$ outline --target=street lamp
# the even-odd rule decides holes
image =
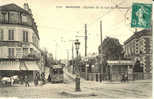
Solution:
[[[76,50],[77,59],[76,66],[76,71],[79,71],[77,72],[76,73],[76,78],[75,83],[76,87],[75,91],[81,91],[80,88],[80,80],[79,67],[79,62],[78,58],[79,50],[80,43],[78,39],[77,39],[74,44],[75,44]]]

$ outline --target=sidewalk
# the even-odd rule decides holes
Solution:
[[[78,92],[74,91],[67,91],[67,90],[60,93],[63,95],[74,97],[84,97],[93,96],[97,96],[93,91],[85,90],[87,91],[82,90]]]

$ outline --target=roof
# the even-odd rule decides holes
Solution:
[[[15,4],[12,3],[10,4],[0,6],[0,10],[7,11],[15,11],[22,12],[27,14],[31,14],[29,12],[24,9],[20,7]]]
[[[152,31],[148,29],[149,30],[146,29],[136,32],[129,38],[123,43],[126,44],[132,40],[136,38],[139,38],[143,36],[152,36]]]
[[[109,60],[106,62],[110,65],[134,65],[134,62],[130,60]]]
[[[13,3],[9,4],[0,6],[0,10],[3,11],[15,11],[20,12],[30,15],[32,14],[30,13],[26,10],[17,5]],[[35,21],[33,25],[35,26],[32,26],[38,38],[39,39],[40,39],[37,28]],[[32,19],[34,18],[32,17],[31,15]],[[33,19],[32,21],[34,21]]]

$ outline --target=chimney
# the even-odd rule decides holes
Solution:
[[[29,7],[28,3],[24,3],[24,9],[30,13],[31,15],[32,13],[32,12],[30,8]]]
[[[24,9],[28,11],[29,10],[29,6],[28,3],[24,3]]]

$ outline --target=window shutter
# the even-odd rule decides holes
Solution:
[[[14,53],[14,48],[12,48],[12,56],[16,55]]]
[[[4,37],[3,33],[3,30],[1,30],[1,40],[3,40],[3,35]]]
[[[8,36],[8,40],[10,40],[10,34],[11,36],[10,31],[9,29]]]
[[[1,28],[0,33],[0,40],[3,40],[3,30]]]
[[[12,40],[14,40],[14,30],[12,30]]]
[[[9,55],[7,56],[11,56],[10,47],[8,50]]]
[[[28,32],[26,32],[26,40],[28,43]]]

